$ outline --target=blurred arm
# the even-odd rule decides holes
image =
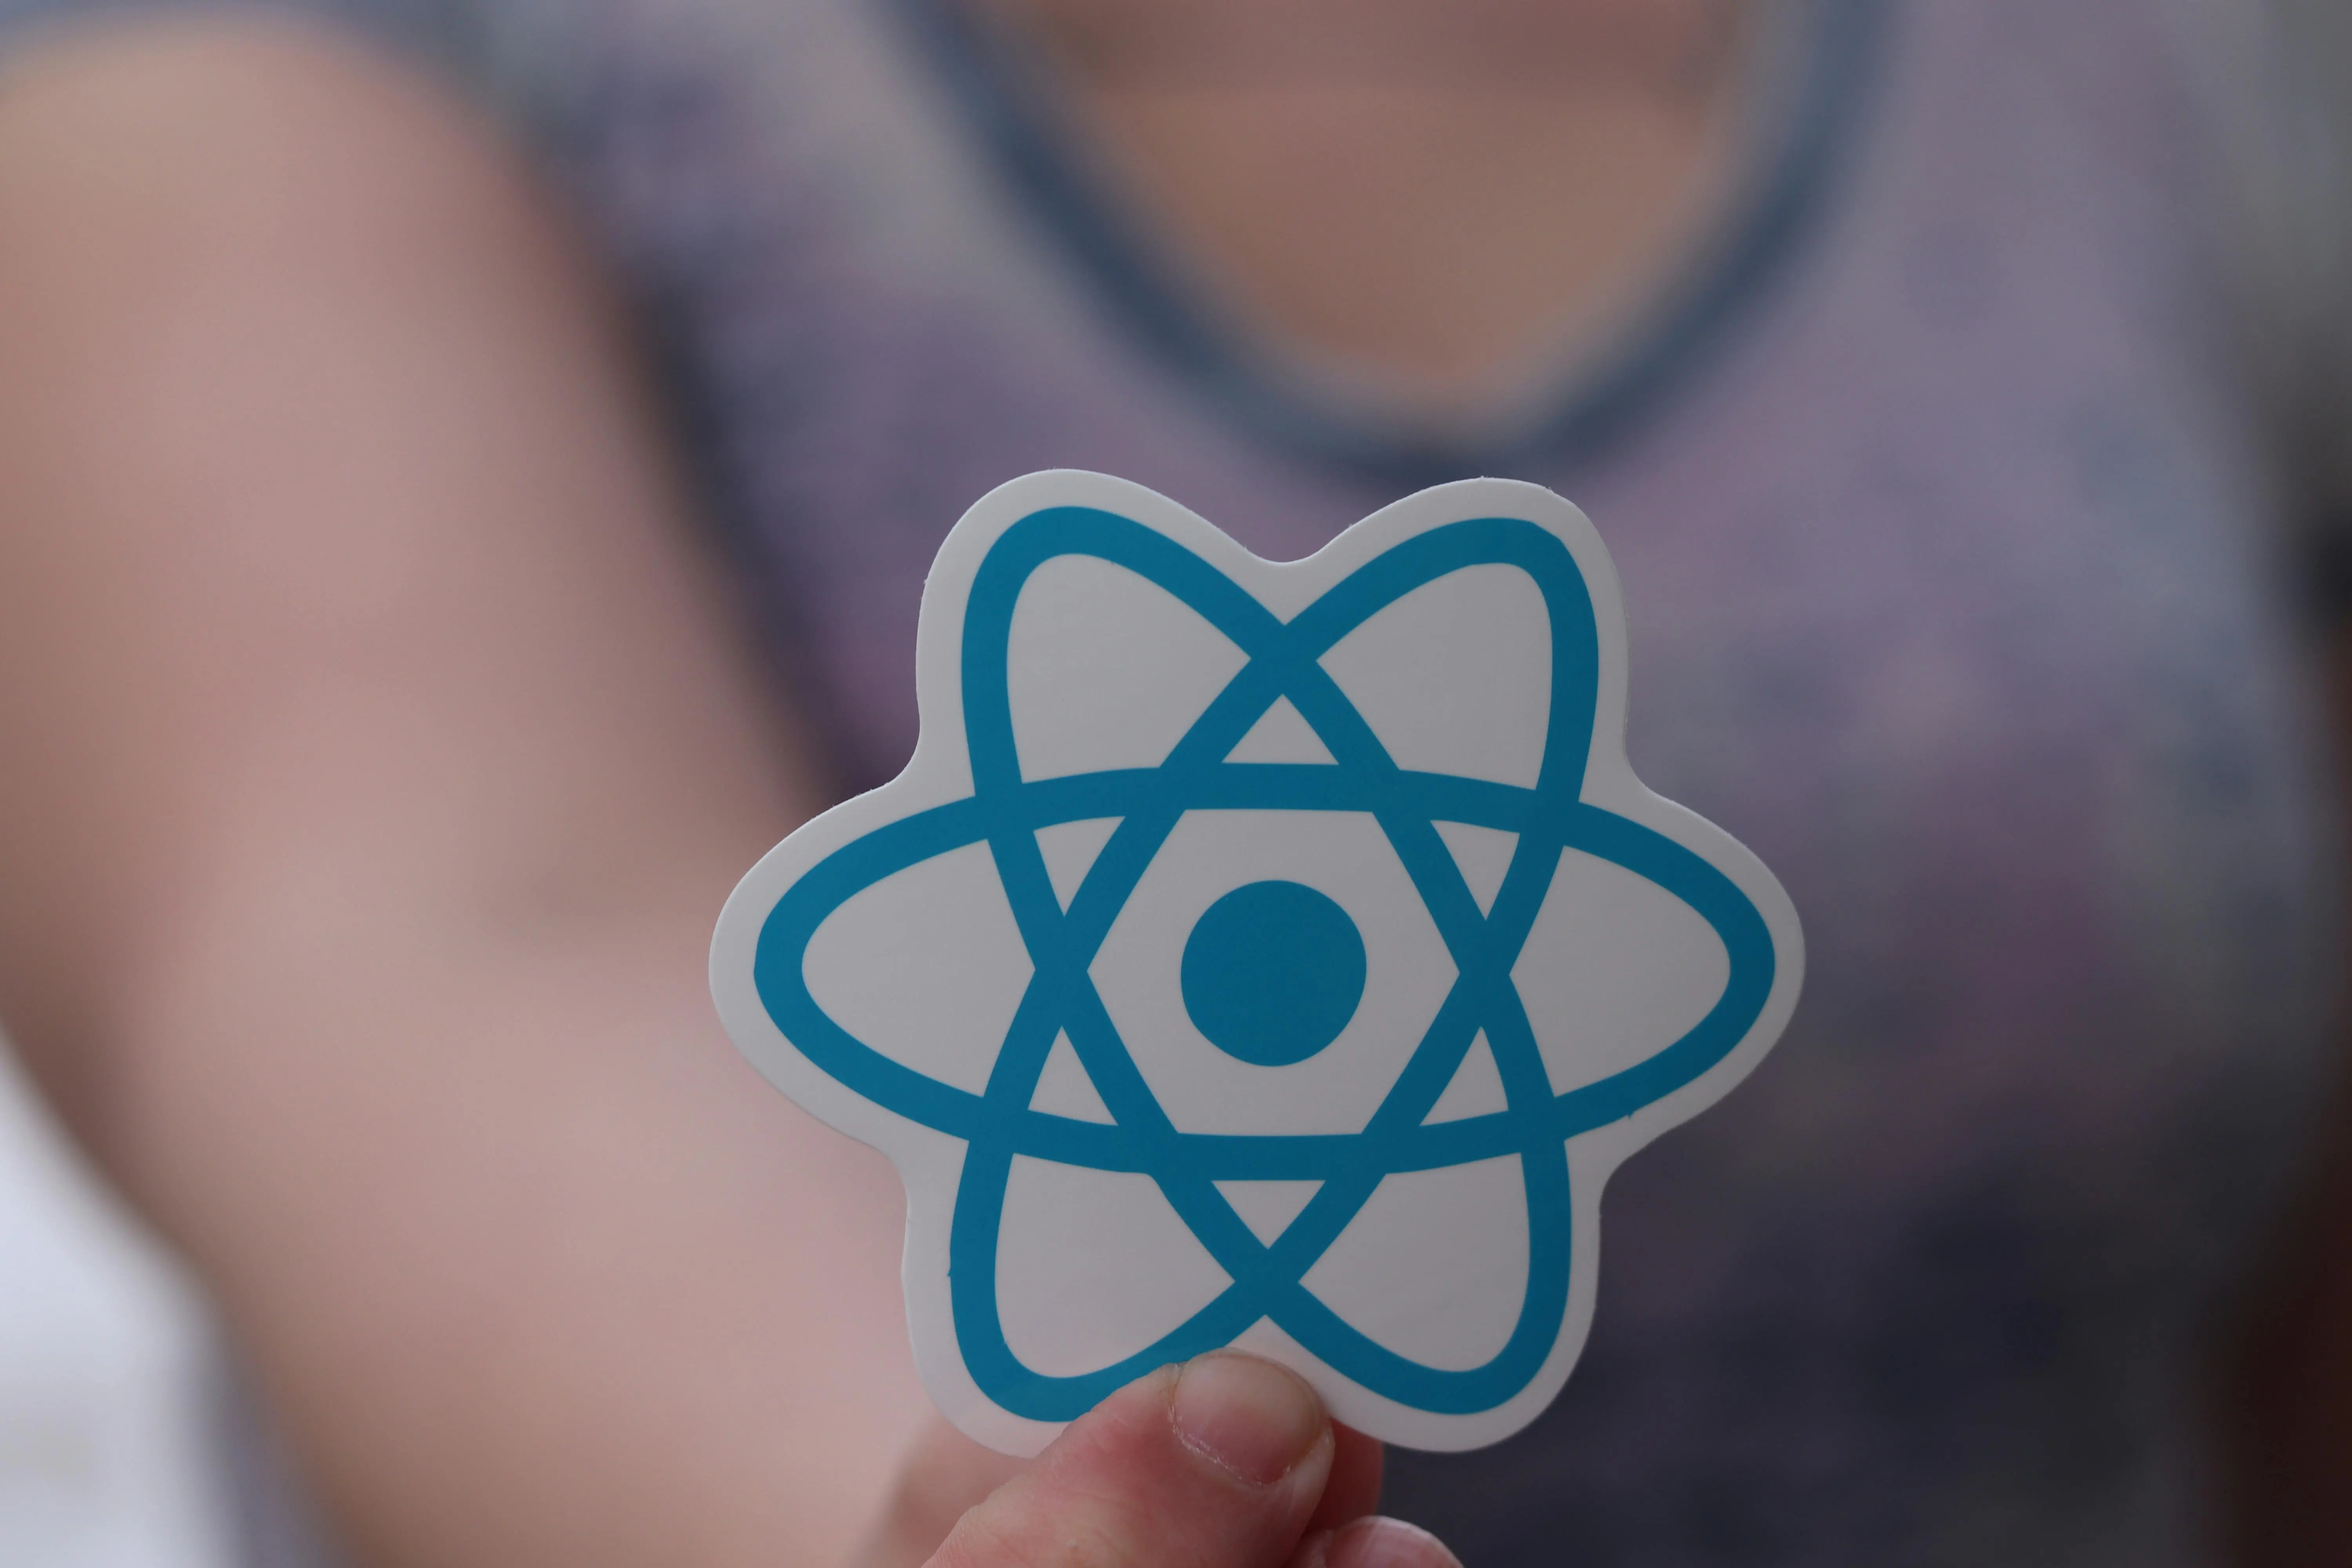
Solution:
[[[836,1561],[866,1521],[921,1415],[896,1287],[898,1189],[879,1158],[814,1125],[759,1082],[718,1031],[702,979],[709,927],[735,876],[821,799],[725,626],[604,300],[488,132],[397,70],[281,26],[215,24],[81,34],[0,70],[0,1009],[46,1088],[115,1181],[204,1273],[338,1522],[372,1560],[440,1564]]]

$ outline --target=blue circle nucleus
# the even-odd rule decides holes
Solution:
[[[1027,514],[990,544],[968,591],[958,657],[972,794],[887,822],[825,856],[789,887],[761,924],[753,983],[778,1031],[812,1063],[864,1098],[967,1143],[950,1224],[948,1284],[958,1351],[978,1388],[1008,1413],[1042,1421],[1069,1421],[1144,1372],[1228,1344],[1257,1321],[1269,1320],[1325,1364],[1378,1395],[1422,1411],[1466,1415],[1507,1404],[1539,1373],[1561,1331],[1570,1286],[1573,1216],[1567,1140],[1623,1119],[1694,1081],[1734,1050],[1760,1016],[1774,981],[1776,952],[1762,914],[1721,870],[1688,846],[1581,799],[1598,699],[1601,649],[1591,594],[1572,554],[1559,536],[1524,518],[1477,518],[1435,527],[1388,547],[1286,621],[1180,542],[1132,520],[1094,508],[1053,507]],[[1188,810],[1369,812],[1387,837],[1445,944],[1458,977],[1385,1098],[1360,1131],[1218,1135],[1179,1131],[1155,1099],[1097,991],[1090,966],[1129,897]],[[1039,566],[1064,555],[1093,556],[1136,573],[1192,608],[1242,650],[1247,660],[1158,766],[1025,779],[1013,728],[1006,657],[1016,599]],[[827,916],[856,894],[914,866],[978,843],[988,847],[1034,971],[980,1093],[916,1070],[862,1042],[815,1003],[803,969],[810,941]],[[1550,622],[1550,697],[1543,758],[1533,787],[1400,767],[1319,660],[1339,639],[1406,594],[1452,573],[1487,564],[1518,569],[1540,590]],[[1174,1330],[1122,1360],[1076,1375],[1045,1373],[1023,1363],[1007,1342],[998,1305],[996,1256],[1014,1158],[1148,1175],[1229,1278],[1231,1284]],[[1555,1092],[1511,973],[1566,849],[1621,866],[1685,902],[1720,936],[1729,960],[1726,987],[1704,1019],[1647,1058],[1598,1080]],[[1389,1176],[1501,1158],[1516,1160],[1528,1209],[1528,1261],[1521,1306],[1507,1342],[1482,1366],[1444,1368],[1411,1360],[1364,1334],[1308,1289],[1302,1280]],[[1274,703],[1286,699],[1317,733],[1330,763],[1236,763],[1227,755]],[[1317,1195],[1271,1243],[1260,1240],[1216,1186],[1232,1180],[1317,1180]],[[1437,830],[1444,821],[1516,834],[1507,872],[1487,906],[1474,898]],[[1113,1120],[1108,1123],[1032,1109],[1053,1042],[1066,1034]],[[1055,895],[1036,835],[1060,822],[1119,819],[1066,905]],[[1425,1120],[1481,1032],[1490,1043],[1507,1109],[1432,1123]],[[1234,1038],[1305,1042],[1314,1031],[1269,1021],[1284,1007],[1328,1020],[1342,993],[1324,959],[1318,1003],[1287,999]],[[1196,933],[1207,968],[1239,969],[1223,938]],[[1205,996],[1194,1011],[1248,1008]]]
[[[1363,997],[1367,966],[1364,944],[1354,921],[1338,903],[1314,888],[1282,879],[1246,884],[1223,896],[1202,915],[1187,941],[1181,962],[1181,990],[1189,1016],[1211,1044],[1244,1062],[1262,1067],[1286,1067],[1314,1057],[1339,1037]]]

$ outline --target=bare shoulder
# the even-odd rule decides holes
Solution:
[[[236,943],[281,964],[286,942],[320,939],[314,917],[282,931],[291,885],[400,872],[373,942],[514,928],[548,909],[630,903],[680,864],[708,881],[790,825],[773,706],[736,650],[601,271],[494,127],[418,71],[322,29],[276,21],[83,26],[17,53],[0,72],[0,1009],[63,1099],[77,1099],[61,1039],[141,1034],[125,967],[232,974]],[[365,950],[345,931],[320,962]]]
[[[143,241],[89,282],[119,283],[168,270],[176,275],[219,251],[299,241],[315,261],[322,247],[341,244],[386,264],[400,258],[381,247],[459,218],[492,219],[522,191],[499,137],[455,91],[394,54],[320,23],[292,17],[229,14],[77,22],[34,37],[0,61],[0,200],[20,219],[0,234],[16,264],[91,241]]]

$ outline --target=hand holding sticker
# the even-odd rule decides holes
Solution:
[[[1768,1051],[1794,1007],[1802,963],[1797,916],[1768,870],[1725,833],[1642,787],[1623,761],[1623,617],[1607,553],[1581,512],[1540,488],[1489,479],[1438,487],[1387,507],[1304,562],[1268,563],[1152,491],[1097,474],[1033,474],[984,496],[949,535],[927,584],[918,650],[921,740],[904,774],[803,826],[747,875],[719,922],[713,988],[731,1037],[768,1078],[818,1117],[889,1154],[909,1192],[905,1282],[919,1368],[943,1413],[979,1441],[1023,1454],[1152,1367],[1231,1344],[1297,1369],[1349,1426],[1414,1447],[1467,1449],[1510,1436],[1550,1402],[1580,1352],[1592,1311],[1601,1186],[1626,1154],[1726,1093]]]

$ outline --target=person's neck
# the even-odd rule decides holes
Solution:
[[[1622,318],[1716,208],[1730,163],[1753,19],[1742,0],[981,0],[1033,41],[1064,79],[1078,122],[1100,138],[1099,153],[1207,280],[1269,336],[1438,409],[1478,402]]]

